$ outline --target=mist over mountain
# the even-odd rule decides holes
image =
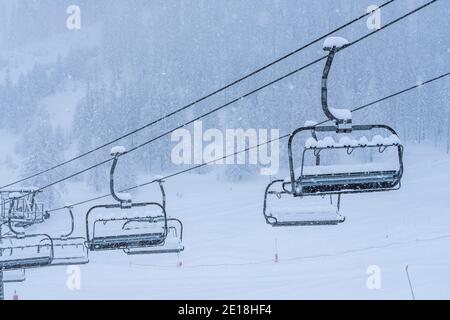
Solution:
[[[128,132],[227,84],[365,12],[375,1],[351,1],[242,0],[153,0],[107,1],[1,0],[0,8],[0,129],[17,136],[14,152],[22,169],[11,168],[18,176],[25,176],[46,168]],[[442,1],[337,55],[330,78],[330,104],[337,107],[353,108],[446,72],[450,69],[450,35],[448,31],[449,1]],[[306,120],[320,120],[324,118],[320,104],[320,84],[323,65],[319,63],[260,92],[204,119],[204,128],[277,128],[283,135],[303,125]],[[355,115],[354,121],[384,123],[394,126],[403,140],[420,143],[431,143],[439,149],[450,150],[450,113],[448,81],[443,81],[380,104]],[[241,95],[323,55],[321,42],[310,48],[211,98],[120,143],[130,148]],[[121,186],[133,185],[139,173],[159,173],[177,169],[170,160],[172,145],[169,135],[131,155],[120,166],[127,174]],[[43,185],[108,157],[108,150],[102,150],[80,161],[28,182],[33,185]],[[396,1],[381,11],[382,25],[425,2],[418,0]],[[107,185],[107,168],[103,166],[77,178],[100,190]],[[66,25],[68,6],[76,4],[81,10],[81,30],[69,30]],[[363,20],[338,33],[351,41],[371,31]],[[256,173],[244,165],[227,169],[230,176],[249,171],[250,175]],[[281,166],[286,167],[286,145],[281,142]],[[64,187],[52,188],[49,198],[56,200]]]

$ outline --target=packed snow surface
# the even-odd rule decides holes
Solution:
[[[266,224],[262,214],[263,195],[270,178],[262,177],[236,184],[218,179],[216,174],[196,175],[184,175],[167,181],[168,214],[184,221],[184,250],[178,258],[177,254],[137,256],[127,256],[122,251],[90,253],[90,264],[80,266],[80,289],[68,289],[67,282],[77,269],[61,266],[27,270],[25,283],[5,284],[6,298],[11,299],[16,289],[20,299],[329,299],[411,299],[405,268],[409,264],[409,271],[417,299],[450,298],[448,287],[450,280],[450,220],[448,196],[448,181],[450,177],[450,157],[431,148],[407,145],[405,149],[405,172],[402,187],[399,191],[342,196],[341,214],[346,217],[346,222],[336,226],[298,227],[273,228]],[[66,201],[74,202],[92,196],[84,186],[75,184],[66,186],[71,191]],[[74,208],[76,220],[76,235],[83,235],[86,211],[92,204]],[[369,290],[367,283],[371,266],[378,266],[381,273],[381,289]],[[67,215],[54,213],[46,225],[60,229],[67,224]],[[136,197],[144,201],[151,195],[157,200],[160,196],[155,188],[143,188]],[[279,263],[273,262],[277,247]],[[178,260],[182,261],[182,267],[177,267]],[[144,182],[152,177],[142,177]]]

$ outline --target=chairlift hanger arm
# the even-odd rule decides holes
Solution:
[[[158,180],[158,183],[161,191],[162,197],[162,205],[165,209],[166,207],[166,195],[165,190],[163,185],[164,181],[162,180]]]
[[[69,206],[66,207],[68,210],[71,221],[71,225],[70,230],[67,234],[61,236],[62,239],[67,238],[68,238],[73,234],[74,230],[74,215],[72,210],[73,208]]]
[[[329,73],[334,59],[335,54],[337,50],[334,46],[330,51],[327,58],[324,69],[323,70],[322,79],[321,94],[322,108],[324,113],[329,120],[334,121],[337,123],[341,120],[337,118],[330,112],[328,104],[328,88],[327,86]]]

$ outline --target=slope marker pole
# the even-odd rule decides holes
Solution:
[[[416,300],[415,297],[414,291],[412,285],[410,277],[408,270],[409,269],[409,265],[406,265],[405,270],[408,280],[410,290],[412,297],[413,300]]]
[[[0,301],[3,301],[4,299],[4,288],[3,275],[3,271],[0,271]]]

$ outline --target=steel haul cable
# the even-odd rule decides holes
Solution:
[[[153,180],[142,184],[119,191],[121,192],[125,192],[133,190],[155,183],[160,180],[166,180],[185,173],[189,172],[225,159],[248,151],[254,149],[258,148],[264,145],[270,144],[270,143],[288,138],[291,134],[286,134],[278,138],[267,141],[224,156],[189,168],[182,170],[166,176],[162,178],[157,180]],[[448,72],[443,74],[404,89],[384,97],[358,107],[351,110],[352,113],[365,109],[376,104],[387,100],[400,95],[411,91],[444,78],[450,76],[450,72]],[[77,206],[85,204],[94,201],[109,197],[110,193],[105,195],[86,200],[74,204],[71,206]],[[65,209],[65,207],[62,207],[49,210],[47,212],[53,212]],[[323,124],[330,120],[326,120],[316,124],[316,126]]]
[[[0,186],[0,190],[28,180],[49,172],[80,159],[97,151],[103,148],[111,145],[125,138],[135,134],[141,131],[167,119],[178,113],[188,109],[213,96],[218,94],[267,69],[306,49],[314,44],[343,29],[367,17],[376,11],[394,2],[396,0],[390,0],[378,6],[378,8],[368,12],[346,23],[318,38],[313,40],[299,48],[265,65],[246,75],[200,98],[182,107],[138,128],[110,141],[63,162],[44,170],[20,179],[2,186]]]
[[[286,74],[239,97],[208,112],[189,121],[175,128],[145,142],[135,147],[120,156],[123,156],[135,151],[171,133],[176,130],[184,127],[192,123],[224,108],[245,98],[270,86],[299,72],[327,58],[327,54]],[[439,0],[432,0],[386,24],[380,28],[373,31],[350,43],[341,49],[340,51],[344,50],[377,33],[414,14],[438,1]],[[96,164],[51,183],[48,184],[37,189],[37,191],[42,191],[50,187],[65,181],[102,165],[112,161],[111,157]],[[32,193],[28,193],[18,198],[24,198]]]

